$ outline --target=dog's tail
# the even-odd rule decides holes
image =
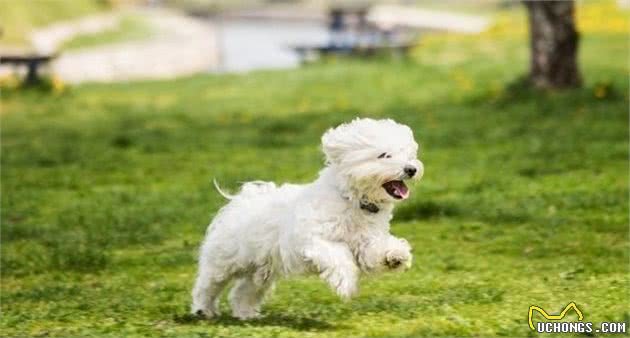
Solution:
[[[229,200],[231,200],[236,196],[232,195],[231,195],[223,191],[216,180],[217,179],[213,179],[213,183],[216,189],[220,195]]]

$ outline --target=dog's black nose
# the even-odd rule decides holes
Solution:
[[[407,166],[404,168],[404,172],[410,177],[412,177],[416,174],[417,170],[415,167],[411,166]]]

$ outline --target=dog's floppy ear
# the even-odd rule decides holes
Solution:
[[[368,139],[363,135],[363,131],[367,125],[373,123],[374,121],[370,119],[363,119],[357,118],[350,122],[342,124],[325,132],[322,138],[322,147],[323,151],[326,156],[326,160],[328,164],[342,164],[345,160],[356,158],[352,156],[346,156],[351,152],[355,152],[359,149],[366,148],[370,143]]]
[[[321,141],[322,143],[322,149],[326,157],[326,164],[338,164],[343,152],[344,148],[343,143],[339,138],[339,131],[335,128],[331,128],[323,134]]]
[[[325,155],[327,164],[342,164],[348,152],[358,149],[361,142],[361,135],[355,127],[356,121],[360,121],[356,119],[351,122],[342,124],[326,131],[322,137],[322,148]]]

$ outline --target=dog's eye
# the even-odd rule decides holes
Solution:
[[[378,156],[379,159],[386,158],[391,158],[391,155],[390,155],[386,153],[383,153]]]

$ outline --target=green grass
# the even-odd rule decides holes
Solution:
[[[108,0],[25,0],[21,1],[7,0],[0,0],[0,26],[2,30],[0,37],[0,45],[14,45],[23,46],[28,45],[28,36],[33,28],[47,25],[57,21],[67,20],[109,9],[110,5]]]
[[[116,28],[97,33],[78,36],[64,43],[62,49],[67,50],[91,47],[100,45],[146,39],[152,36],[152,28],[149,22],[141,17],[129,15],[125,15],[120,20],[119,24]]]
[[[2,333],[6,336],[341,336],[495,335],[528,336],[527,309],[533,303],[554,314],[574,300],[590,322],[630,320],[628,294],[628,95],[627,34],[584,32],[580,60],[585,80],[584,88],[565,92],[537,93],[514,83],[527,68],[527,45],[524,35],[442,38],[426,42],[408,62],[367,61],[327,63],[292,71],[260,72],[249,75],[198,76],[174,81],[78,86],[58,96],[35,91],[4,91],[2,106]],[[281,281],[264,309],[265,319],[242,323],[225,316],[210,323],[187,316],[198,245],[213,214],[224,202],[211,186],[213,177],[232,190],[242,181],[254,179],[308,183],[323,165],[318,140],[325,129],[356,116],[391,117],[412,127],[421,145],[421,157],[426,167],[425,177],[396,211],[392,232],[411,241],[415,257],[413,268],[406,273],[362,280],[360,297],[348,302],[339,301],[318,278],[301,278]]]

